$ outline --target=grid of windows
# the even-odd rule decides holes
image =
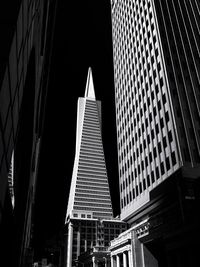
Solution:
[[[199,34],[199,26],[196,25],[199,23],[199,7],[196,1],[177,1],[173,0],[167,1],[155,1],[155,7],[157,11],[158,22],[161,33],[161,40],[165,54],[166,68],[168,73],[170,86],[176,119],[177,127],[179,134],[183,162],[197,167],[200,163],[200,92],[200,79],[199,74],[200,66],[199,55],[200,57],[199,45],[200,41]]]
[[[175,133],[164,67],[161,51],[158,33],[156,29],[157,25],[151,0],[138,1],[127,1],[114,1],[112,9],[113,49],[115,84],[116,111],[117,131],[120,183],[121,203],[122,213],[129,204],[137,201],[142,195],[144,191],[149,191],[167,177],[175,170],[179,167],[178,152],[175,137]]]
[[[71,187],[67,213],[69,214],[69,209],[79,211],[87,211],[91,212],[93,218],[112,218],[112,208],[107,175],[101,133],[100,102],[93,99],[92,101],[89,97],[79,98],[79,110],[77,136],[77,148]]]
[[[106,201],[101,199],[95,199],[90,197],[90,194],[95,194],[97,191],[101,193],[109,193],[109,189],[108,184],[106,168],[105,163],[102,143],[101,138],[101,132],[100,128],[98,111],[97,102],[86,99],[82,131],[82,135],[85,137],[81,139],[80,152],[87,153],[87,157],[80,158],[78,165],[78,170],[77,174],[78,176],[76,184],[76,189],[86,189],[90,188],[90,193],[86,198],[78,198],[75,194],[74,205],[74,209],[80,209],[84,208],[96,211],[97,210],[101,210],[105,212],[106,210],[110,213],[112,213],[112,208],[110,199]],[[98,160],[93,158],[94,155],[102,156],[102,159]],[[100,138],[97,140],[91,138],[92,135],[94,137],[98,136]],[[87,135],[88,131],[92,132],[90,137]]]

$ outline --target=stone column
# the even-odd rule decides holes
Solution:
[[[77,258],[80,254],[80,234],[81,228],[79,224],[77,235]]]
[[[114,267],[114,256],[111,256],[111,267]]]
[[[95,256],[92,257],[93,267],[97,267],[97,264],[95,260]]]
[[[117,267],[120,267],[120,256],[118,255],[116,255],[116,259]]]
[[[105,263],[105,267],[108,267],[108,261],[106,257],[104,257]]]
[[[69,222],[68,227],[68,237],[67,252],[67,267],[71,267],[72,265],[72,253],[73,237],[73,226],[72,222]]]
[[[133,266],[133,262],[131,250],[129,250],[128,253],[128,257],[129,267],[132,267]]]
[[[85,240],[84,248],[85,246],[85,253],[87,250],[87,240],[85,238],[84,242]]]
[[[126,252],[123,252],[123,267],[127,267],[127,257]]]

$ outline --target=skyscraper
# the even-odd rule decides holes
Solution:
[[[79,98],[78,103],[78,110],[76,142],[76,149],[73,173],[68,206],[67,212],[67,216],[79,212],[88,213],[87,216],[97,218],[110,218],[113,216],[109,188],[108,180],[104,156],[101,132],[101,103],[95,99],[95,95],[94,91],[91,68],[89,69],[86,87],[85,96],[84,98]]]
[[[180,256],[180,246],[175,242],[185,233],[186,240],[191,237],[191,232],[185,229],[196,221],[196,208],[199,204],[200,152],[200,84],[199,73],[200,69],[199,52],[200,41],[199,36],[199,24],[200,18],[199,5],[197,1],[137,0],[128,1],[112,0],[111,4],[115,92],[117,131],[121,213],[122,218],[133,226],[139,221],[148,218],[148,224],[149,230],[146,234],[146,240],[163,238],[163,234],[167,236],[169,229],[173,228],[172,235],[175,240],[169,239],[165,242],[157,242],[155,246],[161,243],[166,253],[166,246],[173,243],[177,245],[177,258],[173,261],[190,261],[190,256]],[[173,257],[173,252],[167,251],[169,262]],[[157,231],[151,230],[153,226],[157,225]],[[187,249],[186,241],[183,245]]]
[[[35,1],[37,0],[26,1],[20,0],[14,2],[10,0],[0,3],[1,16],[0,23],[1,40],[0,45],[0,254],[1,264],[18,267],[28,266],[32,266],[32,262],[34,253],[33,244],[33,231],[35,208],[36,186],[38,175],[38,170],[41,147],[41,138],[43,134],[43,124],[51,56],[56,4],[57,1]]]
[[[66,219],[68,230],[67,267],[75,266],[82,254],[81,262],[88,260],[85,264],[94,263],[98,259],[99,262],[105,262],[109,261],[109,253],[106,248],[109,246],[109,241],[126,229],[126,224],[120,220],[113,218],[113,214],[108,181],[101,134],[101,102],[96,100],[91,69],[89,68],[84,99],[79,97],[78,104],[77,124],[76,135],[76,148],[73,172],[69,197]],[[88,252],[88,258],[84,255]]]

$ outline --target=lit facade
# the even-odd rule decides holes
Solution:
[[[86,212],[85,217],[90,218],[111,218],[113,217],[111,201],[107,174],[103,149],[101,133],[101,109],[100,102],[95,100],[95,96],[92,77],[91,69],[89,69],[86,87],[85,96],[84,98],[79,98],[78,105],[76,145],[76,149],[73,173],[70,191],[67,213],[67,217],[71,215],[76,216],[76,211],[81,211]]]
[[[162,17],[158,10],[163,13],[164,1],[146,1],[112,1],[113,50],[114,66],[116,111],[119,165],[121,194],[121,210],[122,218],[126,218],[132,213],[149,201],[149,192],[181,168],[184,175],[188,176],[188,171],[192,177],[198,177],[200,162],[199,151],[200,134],[199,101],[199,75],[198,71],[199,63],[195,54],[199,53],[195,35],[188,36],[185,27],[182,16],[174,24],[180,23],[183,28],[182,33],[173,33],[173,27],[178,25],[169,24],[169,30],[166,21],[170,20],[169,9]],[[183,36],[186,36],[186,44],[177,44],[178,40],[183,41]],[[197,25],[190,25],[192,31]],[[189,51],[189,45],[193,45],[193,49]],[[178,12],[178,6],[172,12]],[[174,4],[172,0],[169,6]],[[180,4],[182,8],[186,4]]]
[[[151,252],[139,241],[143,237],[147,236],[149,233],[149,224],[148,219],[144,219],[144,220],[119,235],[118,237],[111,241],[109,249],[111,253],[110,258],[111,256],[111,266],[115,266],[118,267],[122,266],[124,267],[151,266],[156,267],[158,266],[158,262]]]
[[[77,125],[76,144],[76,149],[73,172],[69,197],[66,220],[68,234],[67,249],[67,267],[75,266],[79,266],[78,264],[83,263],[87,266],[97,266],[102,263],[107,267],[110,263],[110,255],[108,248],[110,241],[116,237],[126,229],[126,224],[119,219],[114,219],[113,214],[108,181],[101,134],[101,105],[100,101],[96,101],[91,69],[89,69],[84,98],[79,98],[78,103]]]
[[[117,135],[121,212],[121,218],[135,228],[142,221],[148,220],[148,233],[143,236],[133,235],[131,243],[133,248],[138,245],[143,254],[153,251],[159,266],[184,266],[186,262],[192,266],[197,259],[196,241],[191,237],[197,234],[199,220],[197,214],[200,203],[200,86],[199,73],[200,69],[199,52],[199,23],[200,19],[199,8],[197,1],[137,0],[126,1],[112,0],[111,6],[114,73]],[[118,246],[111,247],[112,251],[114,256]],[[132,266],[147,266],[143,260],[143,265],[136,263]],[[118,255],[122,257],[120,250]],[[153,255],[150,260],[154,261]],[[136,244],[137,239],[141,241]]]

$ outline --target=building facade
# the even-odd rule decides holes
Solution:
[[[91,69],[89,69],[88,74],[85,93],[85,97],[78,100],[78,106],[76,144],[76,149],[73,172],[70,191],[66,219],[66,223],[68,235],[67,246],[67,266],[83,266],[98,266],[98,262],[108,267],[109,261],[109,251],[107,250],[110,241],[120,233],[126,229],[126,224],[120,220],[113,218],[113,214],[107,174],[101,132],[101,105],[100,101],[96,101]]]
[[[149,250],[143,244],[140,240],[143,237],[148,235],[149,233],[149,224],[148,219],[144,219],[144,220],[134,226],[133,226],[126,231],[122,233],[116,238],[110,242],[110,247],[109,247],[111,254],[111,266],[121,267],[120,266],[126,267],[147,266],[158,267],[158,262],[157,260]]]
[[[33,212],[38,165],[38,161],[40,150],[40,143],[42,135],[42,129],[50,63],[54,20],[55,16],[56,1],[40,1],[36,0],[22,1],[8,1],[0,3],[1,16],[0,21],[0,30],[2,38],[0,44],[0,248],[1,260],[7,266],[32,266],[33,246],[32,248],[33,222]]]
[[[100,101],[96,101],[95,97],[92,74],[91,69],[89,69],[88,74],[85,94],[85,98],[79,98],[78,103],[77,125],[76,144],[76,149],[73,173],[72,181],[70,191],[68,207],[67,212],[67,216],[78,211],[87,211],[93,214],[94,218],[112,218],[113,216],[107,173],[105,162],[101,132],[101,105]],[[87,217],[90,218],[88,213]]]
[[[171,1],[135,0],[128,1],[112,0],[111,5],[114,73],[117,131],[121,213],[121,218],[129,223],[131,227],[148,217],[149,223],[149,233],[144,242],[154,241],[150,247],[159,260],[159,264],[165,266],[161,259],[166,257],[168,266],[173,262],[180,266],[194,260],[196,252],[183,253],[191,241],[195,248],[191,226],[197,224],[198,220],[196,210],[199,205],[200,151],[200,93],[199,73],[200,69],[199,52],[200,41],[199,36],[199,4],[195,1]],[[158,246],[162,247],[163,255],[157,251]],[[179,243],[184,234],[186,242]],[[169,233],[170,229],[174,230]]]

